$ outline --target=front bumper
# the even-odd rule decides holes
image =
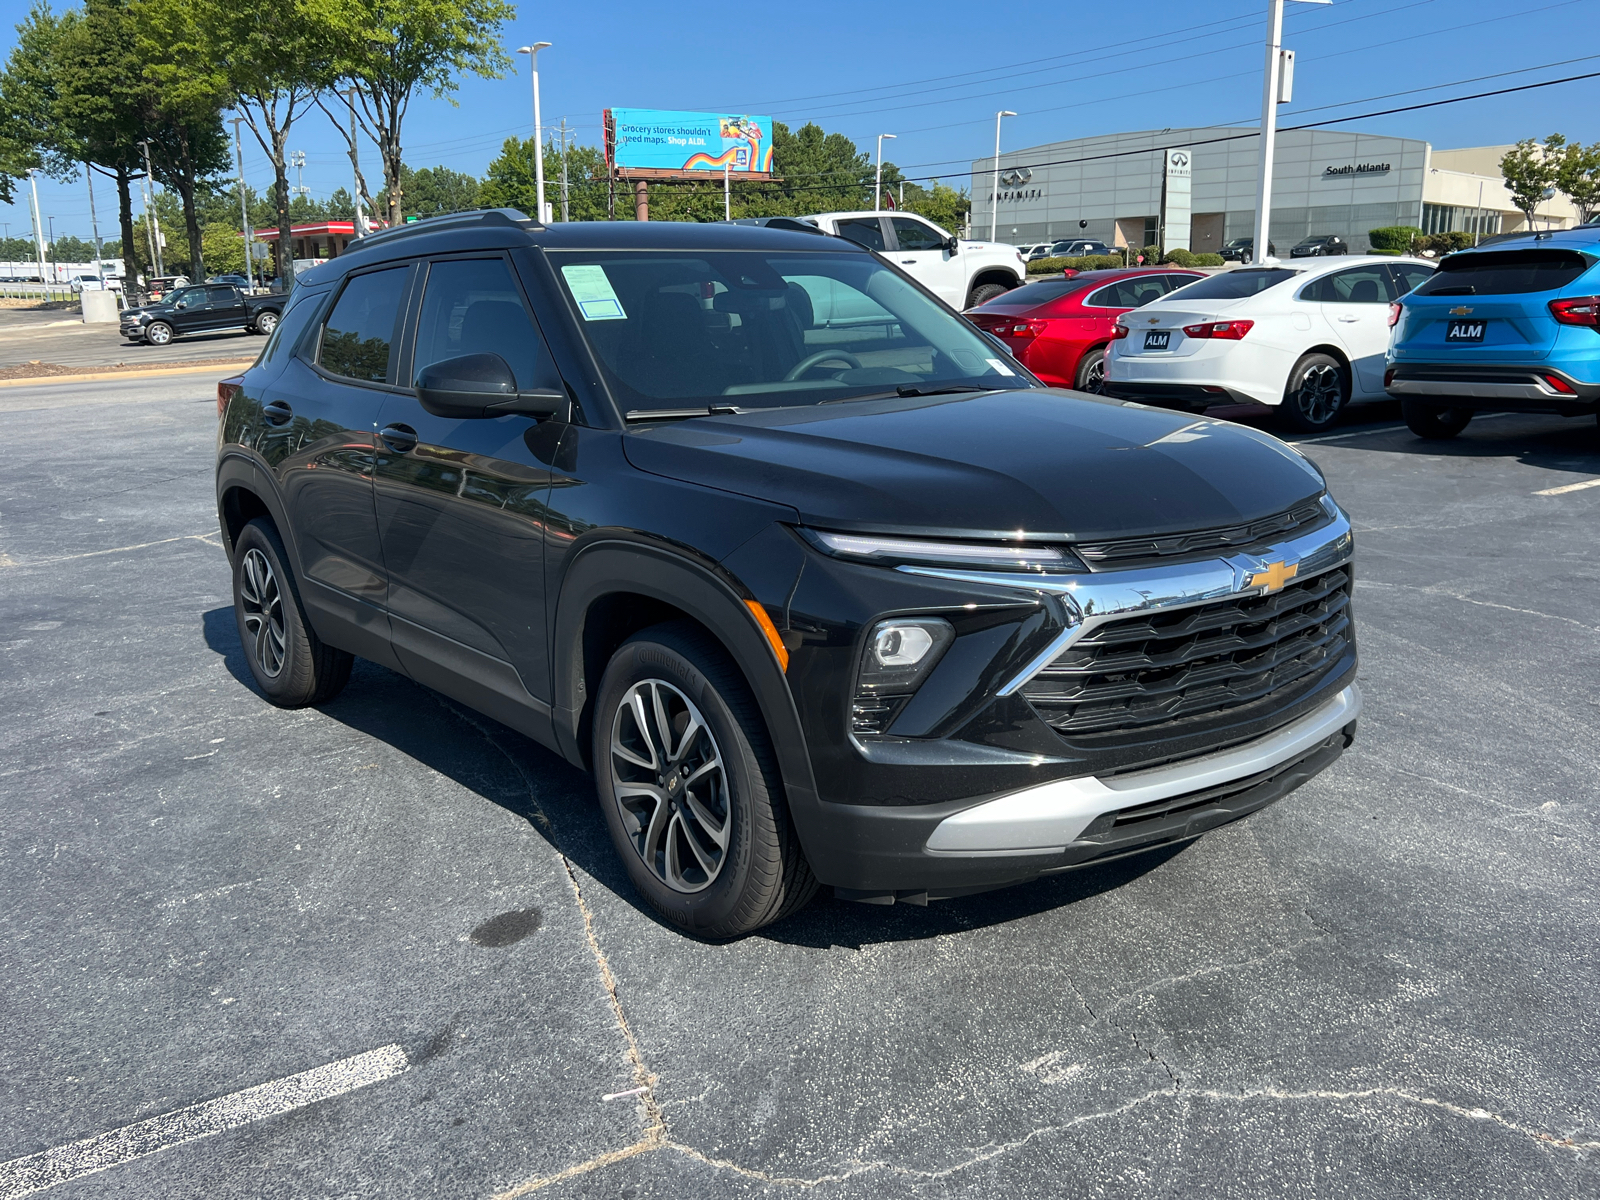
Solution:
[[[1436,400],[1445,405],[1478,410],[1552,412],[1568,415],[1584,415],[1595,412],[1600,403],[1600,385],[1581,381],[1559,368],[1541,364],[1491,364],[1473,365],[1405,362],[1392,364],[1386,371],[1385,391],[1396,398]],[[1551,379],[1560,380],[1571,392],[1564,391],[1552,384]]]

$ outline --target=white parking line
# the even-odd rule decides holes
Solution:
[[[1559,495],[1600,486],[1600,478],[1597,478],[1542,490],[1533,494],[1541,496],[1552,496]]]
[[[393,1044],[155,1117],[96,1136],[0,1164],[0,1200],[16,1200],[163,1150],[354,1091],[405,1072],[410,1064],[402,1047]]]

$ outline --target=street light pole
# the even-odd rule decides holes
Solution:
[[[53,216],[47,218],[49,225],[49,236],[48,241],[51,282],[59,283],[59,264],[56,259],[54,247],[53,222]]]
[[[991,205],[991,231],[990,240],[994,241],[997,237],[999,176],[1000,168],[1001,119],[1005,117],[1019,115],[1013,111],[1003,110],[996,114],[996,126]]]
[[[245,274],[251,290],[255,288],[253,265],[253,241],[251,224],[249,220],[242,156],[242,143],[239,129],[244,118],[233,118],[232,122],[235,134],[237,172],[241,211],[241,230],[244,241],[245,255]]]
[[[530,46],[520,47],[516,52],[529,55],[535,130],[535,157],[537,220],[542,224],[549,222],[546,211],[543,163],[542,126],[540,107],[540,94],[537,55],[540,50],[552,46],[550,42],[536,42]]]
[[[1289,97],[1283,93],[1283,51],[1281,46],[1283,13],[1285,0],[1268,0],[1268,23],[1263,88],[1261,128],[1258,164],[1258,194],[1254,235],[1251,252],[1253,262],[1262,263],[1270,256],[1269,232],[1272,194],[1272,176],[1275,154],[1276,104],[1287,102]],[[1296,0],[1305,3],[1332,3],[1332,0]]]
[[[874,195],[874,211],[881,211],[882,154],[882,144],[885,139],[893,140],[898,136],[893,134],[879,134],[877,138],[877,160]]]

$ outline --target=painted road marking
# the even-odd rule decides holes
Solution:
[[[164,1114],[90,1138],[0,1164],[0,1200],[15,1200],[173,1147],[330,1099],[399,1075],[409,1068],[407,1056],[399,1045],[393,1044]]]
[[[1542,490],[1533,494],[1542,496],[1554,496],[1600,486],[1600,478],[1588,480]]]

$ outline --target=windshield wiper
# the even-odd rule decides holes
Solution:
[[[625,413],[625,420],[629,423],[684,419],[712,415],[739,415],[747,410],[735,406],[721,405],[708,405],[699,407],[645,410],[631,410]]]
[[[913,385],[898,385],[895,390],[897,395],[904,397],[931,396],[964,392],[984,392],[998,390],[978,385],[962,384],[954,384],[946,386],[926,389]]]

